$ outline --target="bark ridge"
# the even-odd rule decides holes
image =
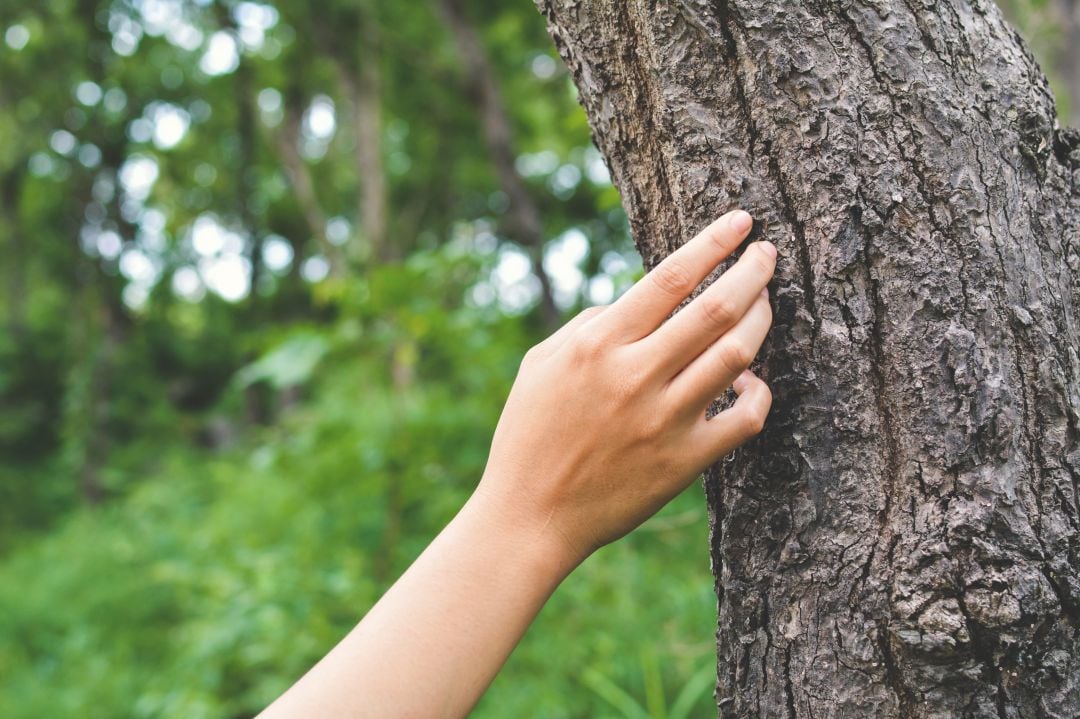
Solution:
[[[717,702],[723,717],[1080,717],[1080,304],[1080,133],[1060,127],[1049,87],[1023,42],[988,0],[537,0],[558,49],[573,74],[597,141],[623,197],[637,244],[649,268],[721,212],[741,205],[763,220],[782,255],[774,295],[775,324],[760,367],[777,397],[766,433],[705,476],[712,523],[712,558],[719,604]]]

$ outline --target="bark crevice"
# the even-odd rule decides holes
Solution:
[[[759,368],[776,397],[766,432],[705,474],[718,609],[718,711],[723,717],[1069,717],[1080,704],[1080,316],[1080,201],[1075,180],[1080,134],[1057,127],[1050,91],[1029,54],[993,5],[979,0],[841,2],[836,0],[540,0],[556,44],[571,69],[598,144],[611,167],[647,268],[719,214],[737,205],[750,209],[781,252],[772,298],[775,323]]]

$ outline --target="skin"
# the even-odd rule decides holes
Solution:
[[[769,242],[751,243],[735,265],[676,315],[670,314],[745,238],[752,224],[749,214],[737,210],[722,217],[667,258],[612,305],[586,310],[526,354],[496,429],[483,478],[465,506],[350,633],[312,669],[259,716],[269,719],[308,717],[463,717],[471,710],[553,591],[592,551],[627,534],[685,489],[705,468],[762,430],[772,400],[768,386],[748,370],[773,320],[766,287],[775,270],[776,250]],[[705,408],[730,387],[739,395],[733,406],[709,420]]]

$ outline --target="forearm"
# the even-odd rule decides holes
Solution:
[[[332,717],[464,717],[482,694],[552,592],[576,564],[548,532],[543,522],[504,513],[493,499],[478,492],[348,636],[262,715],[267,718],[309,716]]]
[[[610,307],[587,309],[526,354],[497,426],[482,483],[468,504],[346,638],[266,712],[265,717],[461,717],[472,708],[554,589],[577,564],[596,549],[628,533],[685,488],[701,470],[761,430],[772,399],[766,384],[746,369],[772,322],[766,286],[775,268],[776,248],[767,242],[751,244],[737,263],[673,317],[672,312],[749,233],[751,217],[734,211],[679,248]],[[706,409],[731,386],[738,397],[730,407],[712,417]]]

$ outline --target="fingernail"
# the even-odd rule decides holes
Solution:
[[[778,253],[776,248],[771,242],[767,241],[762,241],[759,243],[761,248],[773,258],[775,259]]]
[[[745,232],[749,230],[753,223],[752,217],[746,212],[741,209],[732,213],[729,219],[729,224],[731,228],[737,232]]]

